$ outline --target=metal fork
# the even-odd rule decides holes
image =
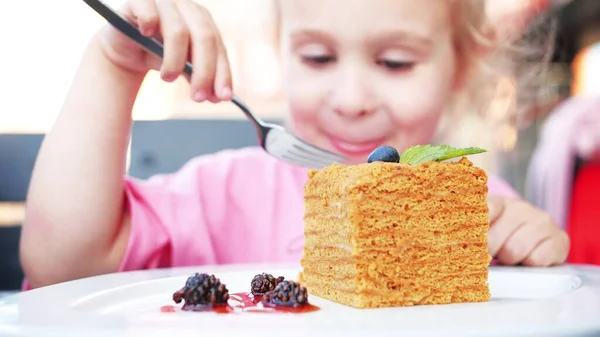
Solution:
[[[234,95],[231,102],[240,108],[255,127],[258,135],[260,145],[266,152],[279,159],[290,163],[299,166],[319,169],[334,163],[342,163],[346,159],[342,156],[331,152],[308,143],[295,136],[287,131],[279,125],[267,123],[256,117],[244,103]],[[143,36],[137,28],[100,0],[82,0],[89,6],[108,21],[114,27],[127,36],[135,41],[146,49],[162,58],[163,56],[163,45],[156,39]],[[190,62],[187,62],[184,69],[184,73],[188,75],[192,75],[192,66]]]

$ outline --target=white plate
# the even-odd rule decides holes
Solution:
[[[600,268],[568,266],[544,269],[492,267],[489,275],[492,300],[486,303],[461,304],[361,310],[340,305],[312,296],[309,300],[322,309],[306,314],[257,314],[223,315],[207,312],[200,313],[178,311],[174,313],[160,313],[161,306],[174,304],[171,299],[172,293],[183,286],[187,277],[194,272],[214,273],[226,284],[231,293],[248,291],[250,282],[254,275],[263,271],[295,279],[298,273],[298,268],[265,265],[251,266],[224,266],[169,269],[113,274],[64,283],[27,292],[0,301],[0,336],[184,336],[191,332],[196,336],[266,336],[270,335],[291,336],[379,336],[553,336],[600,335]]]

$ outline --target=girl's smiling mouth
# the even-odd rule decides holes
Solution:
[[[379,146],[384,144],[387,138],[387,137],[374,140],[359,142],[347,141],[337,137],[329,135],[327,135],[328,140],[336,152],[349,157],[353,157],[364,156],[366,161],[366,156]]]

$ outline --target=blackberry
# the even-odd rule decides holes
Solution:
[[[257,295],[263,295],[268,292],[273,290],[280,283],[284,280],[283,276],[276,278],[272,275],[267,273],[260,273],[262,274],[255,275],[251,282],[251,290],[252,294]]]
[[[188,278],[184,287],[173,294],[173,299],[177,304],[184,300],[184,307],[194,306],[195,307],[210,306],[226,305],[229,298],[229,292],[225,284],[222,284],[219,279],[213,275],[209,275],[205,273],[196,273]]]
[[[298,307],[308,304],[308,293],[306,288],[294,281],[284,280],[277,285],[275,289],[265,294],[262,299],[263,303],[279,306]]]
[[[398,163],[400,159],[400,156],[398,152],[395,148],[388,146],[381,146],[374,149],[368,157],[367,162],[370,163],[378,161],[385,162],[389,162]]]

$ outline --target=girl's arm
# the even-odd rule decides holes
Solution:
[[[157,57],[108,25],[90,43],[58,119],[42,145],[30,185],[21,249],[22,263],[30,284],[35,287],[92,275],[117,271],[127,247],[131,217],[126,211],[124,193],[125,156],[129,135],[132,108],[145,74],[152,69],[160,71],[164,81],[173,81],[180,75],[188,58],[193,64],[194,73],[189,78],[194,100],[217,102],[231,99],[231,76],[226,50],[217,28],[207,10],[193,1],[129,0],[120,13],[136,24],[144,36],[156,36],[159,32],[165,48],[163,58]]]
[[[31,286],[36,287],[87,276],[116,271],[126,248],[128,233],[128,215],[124,214],[123,191],[126,149],[128,144],[131,113],[136,96],[144,77],[142,73],[134,73],[118,67],[106,57],[96,37],[87,48],[63,107],[53,127],[44,140],[33,173],[28,196],[25,223],[23,227],[21,243],[21,258],[23,267]]]

